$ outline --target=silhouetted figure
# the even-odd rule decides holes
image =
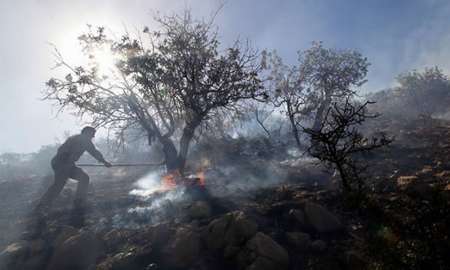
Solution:
[[[40,200],[39,204],[36,208],[37,213],[49,208],[54,200],[55,200],[62,190],[69,178],[73,179],[78,181],[74,204],[76,210],[84,208],[86,201],[86,196],[89,184],[89,176],[80,168],[75,165],[75,163],[82,155],[86,150],[89,153],[100,162],[104,163],[106,167],[111,167],[111,164],[105,160],[103,156],[95,147],[92,142],[96,132],[95,128],[87,126],[82,129],[81,134],[75,135],[70,137],[58,148],[57,153],[51,162],[52,167],[54,171],[54,183],[49,188]]]

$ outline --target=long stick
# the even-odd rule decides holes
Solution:
[[[112,167],[124,167],[151,166],[160,166],[164,164],[165,163],[161,162],[159,163],[118,163],[112,164]],[[85,167],[102,167],[106,166],[104,164],[94,163],[78,163],[80,164],[76,164],[76,166]]]

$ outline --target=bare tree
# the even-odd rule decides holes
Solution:
[[[360,173],[366,168],[354,158],[361,153],[367,153],[375,149],[389,144],[392,140],[388,138],[383,133],[367,138],[361,132],[359,128],[366,119],[378,117],[378,114],[368,114],[367,107],[371,102],[367,101],[361,104],[346,99],[344,103],[339,103],[335,102],[326,112],[319,128],[304,128],[304,132],[310,136],[312,144],[308,151],[313,156],[338,170],[341,178],[344,191],[349,192],[357,190],[358,192],[362,190],[364,184],[360,177]]]
[[[76,109],[79,115],[87,114],[92,117],[95,125],[104,125],[122,132],[131,127],[138,127],[144,131],[150,144],[155,140],[162,144],[167,169],[183,172],[190,143],[198,126],[216,111],[229,109],[236,105],[240,100],[256,98],[264,92],[258,77],[259,66],[255,61],[258,55],[247,46],[243,47],[237,40],[233,47],[220,51],[216,31],[212,29],[212,24],[192,19],[191,14],[187,12],[182,16],[171,16],[157,19],[161,27],[159,31],[152,32],[146,27],[143,32],[145,40],[141,37],[133,38],[128,33],[118,39],[110,38],[105,34],[104,28],[99,28],[79,37],[85,52],[95,59],[94,49],[105,45],[113,52],[116,59],[117,72],[111,76],[102,76],[96,65],[74,67],[67,63],[57,51],[57,65],[64,67],[70,72],[63,78],[52,78],[47,83],[48,89],[45,98],[56,101],[61,109],[68,107]],[[179,137],[179,145],[174,144]]]

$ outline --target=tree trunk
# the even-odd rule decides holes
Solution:
[[[178,157],[178,169],[181,174],[185,173],[184,172],[186,160],[189,148],[190,143],[194,135],[195,131],[195,130],[200,123],[200,121],[194,121],[194,122],[187,124],[183,130],[183,133],[180,142],[180,147]]]
[[[292,110],[290,101],[288,99],[286,106],[287,104],[287,108],[289,120],[291,124],[293,135],[296,141],[298,149],[301,151],[301,143],[300,141],[298,129],[296,125],[294,115]]]
[[[177,156],[177,151],[175,146],[171,139],[163,136],[159,138],[159,140],[163,147],[164,157],[165,155],[166,168],[168,172],[174,171],[179,169],[179,164]]]
[[[325,100],[321,103],[317,111],[312,128],[314,131],[318,131],[321,127],[322,124],[324,120],[325,115],[324,115],[326,110],[327,110],[331,103],[331,96],[326,96]]]
[[[348,192],[347,193],[351,191],[351,187],[348,181],[348,177],[346,172],[344,168],[344,165],[338,162],[337,161],[336,166],[339,172],[343,187],[344,192]]]

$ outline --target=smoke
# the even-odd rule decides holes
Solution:
[[[130,191],[130,195],[135,196],[142,199],[148,199],[155,192],[161,189],[161,177],[162,177],[161,173],[152,171],[136,181],[134,185],[135,189],[134,189]]]
[[[137,203],[133,205],[124,212],[116,215],[112,219],[112,227],[119,228],[139,228],[141,224],[156,223],[177,216],[183,206],[189,203],[189,198],[186,194],[184,186],[178,186],[169,190],[160,183],[163,176],[163,171],[152,171],[138,179],[134,184],[134,188],[129,193],[129,195],[136,199]]]

